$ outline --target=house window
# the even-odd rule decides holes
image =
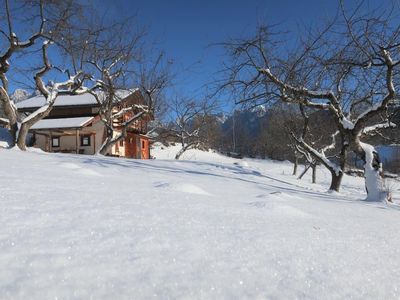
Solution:
[[[142,140],[142,149],[146,148],[145,147],[145,142],[146,141]]]
[[[122,148],[124,145],[124,141],[122,140],[120,140],[119,144]]]
[[[60,147],[60,138],[58,137],[52,137],[52,147]]]
[[[81,136],[81,146],[90,146],[90,136]]]

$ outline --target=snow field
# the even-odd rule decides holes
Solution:
[[[388,206],[360,201],[365,197],[362,180],[350,177],[344,179],[343,193],[326,193],[328,175],[323,169],[319,170],[317,180],[322,184],[312,185],[308,177],[301,182],[291,176],[291,165],[287,163],[247,159],[237,160],[214,153],[192,150],[183,156],[190,160],[177,161],[160,159],[161,155],[174,155],[169,147],[164,154],[161,149],[154,149],[155,160],[144,161],[76,155],[0,150],[0,269],[0,295],[5,299],[278,299],[399,299],[400,256],[399,215],[398,205]],[[394,198],[400,198],[397,190]]]

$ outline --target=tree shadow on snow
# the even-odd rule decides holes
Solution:
[[[400,206],[396,205],[384,206],[374,203],[362,202],[361,199],[345,199],[343,195],[337,195],[326,192],[316,191],[304,186],[286,181],[251,169],[247,169],[239,165],[228,165],[223,163],[219,164],[209,162],[187,161],[163,160],[139,160],[109,157],[93,156],[88,156],[74,155],[74,158],[78,159],[80,163],[89,165],[98,168],[109,169],[115,167],[120,167],[133,170],[148,170],[166,173],[181,174],[187,174],[203,176],[210,176],[223,179],[234,180],[254,184],[262,188],[265,187],[276,189],[276,192],[285,192],[289,194],[307,196],[307,199],[324,200],[353,203],[364,203],[380,209],[390,208],[400,210]],[[67,161],[70,162],[71,156],[58,155]],[[193,165],[197,166],[205,170],[193,170]],[[226,174],[212,172],[216,170],[222,172],[226,172]],[[262,182],[262,179],[268,179],[270,182]],[[274,182],[286,185],[284,186],[272,183]]]

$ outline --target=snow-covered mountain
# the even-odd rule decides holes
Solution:
[[[266,115],[267,113],[267,107],[264,105],[260,105],[256,106],[249,111],[253,112],[257,114],[256,115],[259,117],[262,117]]]
[[[27,100],[25,99],[29,98],[30,94],[29,92],[23,89],[16,89],[12,95],[10,96],[11,100],[12,100],[16,103],[21,102],[19,101]]]

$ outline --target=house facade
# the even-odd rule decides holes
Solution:
[[[31,135],[30,145],[48,152],[56,152],[82,154],[92,155],[98,152],[106,138],[106,128],[99,115],[100,106],[93,95],[89,94],[81,94],[83,95],[65,96],[59,96],[56,101],[51,112],[48,116],[32,126],[30,131]],[[128,128],[128,132],[125,138],[116,144],[108,155],[131,158],[144,159],[150,159],[150,149],[149,138],[146,136],[148,119],[142,119],[134,123]],[[133,104],[143,103],[143,99],[142,95],[138,89],[121,93],[121,98],[115,106],[114,111],[118,110]],[[45,103],[45,99],[41,96],[36,96],[17,103],[18,110],[21,114],[28,115],[36,110]],[[122,122],[131,116],[127,113],[122,115],[119,120],[116,120],[114,127],[119,130],[118,122]]]

